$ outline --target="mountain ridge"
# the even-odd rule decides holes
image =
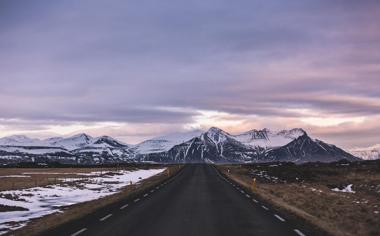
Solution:
[[[354,148],[349,150],[350,153],[363,159],[364,160],[375,160],[380,159],[380,144],[376,144],[374,145],[369,147],[361,148]]]
[[[188,163],[198,162],[217,163],[238,163],[284,161],[290,161],[298,163],[313,161],[329,162],[344,159],[352,161],[359,158],[337,147],[309,137],[303,129],[298,128],[287,130],[274,131],[267,129],[258,130],[254,129],[238,134],[231,134],[217,127],[211,127],[207,131],[195,130],[185,133],[181,133],[149,139],[135,145],[130,145],[108,136],[93,137],[83,133],[64,138],[60,137],[54,137],[42,140],[34,139],[21,135],[12,136],[0,138],[0,163],[23,161],[56,161],[66,163],[88,164],[126,162]]]

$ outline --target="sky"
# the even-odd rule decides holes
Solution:
[[[80,0],[43,1],[13,0],[1,0],[0,5],[0,136],[19,134],[42,138],[84,132],[94,135],[110,135],[127,143],[137,143],[145,139],[170,133],[217,126],[231,133],[264,128],[276,129],[303,128],[313,137],[347,148],[371,146],[380,142],[380,2],[376,0],[305,0],[299,1],[223,0],[161,1],[151,0]]]

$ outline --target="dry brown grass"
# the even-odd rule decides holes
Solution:
[[[15,231],[11,232],[12,235],[21,236],[29,236],[36,235],[54,228],[60,225],[76,219],[80,218],[97,210],[110,204],[114,203],[123,199],[135,193],[141,192],[161,182],[165,179],[169,177],[166,171],[153,177],[141,181],[138,185],[129,185],[124,188],[119,192],[109,196],[99,199],[69,206],[64,208],[62,213],[56,213],[42,217],[37,219],[33,219],[27,226]],[[170,176],[174,175],[180,170],[181,166],[170,166]],[[73,169],[73,171],[79,172],[83,173],[83,169]],[[91,168],[88,172],[95,171]],[[56,171],[56,168],[51,172]],[[65,171],[61,170],[63,172]]]
[[[117,167],[113,168],[0,168],[0,191],[21,189],[34,187],[41,186],[45,186],[51,184],[57,184],[61,182],[65,179],[72,178],[85,178],[85,176],[76,175],[79,173],[102,172],[106,173],[107,171],[124,170],[131,170],[135,167],[122,167],[116,168]],[[27,177],[6,177],[9,176],[20,176],[23,175]]]
[[[225,166],[219,167],[224,173],[237,182],[250,189],[253,177],[257,177],[257,189],[256,193],[262,198],[272,203],[273,205],[292,213],[319,227],[332,235],[343,236],[369,235],[371,236],[380,235],[379,213],[380,209],[380,192],[378,191],[380,186],[380,172],[370,169],[346,168],[326,166],[318,166],[313,173],[313,168],[299,166],[293,167],[302,174],[302,168],[307,168],[307,172],[312,172],[313,177],[306,180],[301,177],[301,181],[293,181],[289,179],[279,178],[285,181],[269,181],[265,178],[261,178],[252,174],[252,170],[258,169],[262,170],[266,170],[269,176],[281,175],[280,171],[287,171],[280,168],[273,171],[269,168],[265,168],[252,166]],[[348,184],[352,184],[356,193],[344,193],[331,191],[331,188],[335,186],[343,186]]]

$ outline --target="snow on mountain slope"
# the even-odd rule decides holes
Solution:
[[[91,144],[90,145],[94,147],[103,148],[108,148],[123,147],[127,147],[128,145],[121,142],[111,137],[107,136],[100,136],[102,137],[95,138],[93,139]]]
[[[50,137],[52,138],[48,138],[42,141],[45,143],[48,144],[60,141],[64,139],[63,137]]]
[[[209,130],[202,135],[202,139],[204,140],[204,136],[205,135],[206,136],[216,144],[218,144],[224,142],[233,136],[226,132],[221,129],[215,127],[211,127]]]
[[[58,148],[52,147],[43,147],[35,146],[31,147],[25,146],[0,146],[0,150],[3,151],[11,153],[19,153],[32,154],[39,155],[44,154],[63,153],[69,154],[70,153],[66,150],[62,148],[56,147]]]
[[[233,163],[252,162],[291,161],[300,163],[311,161],[333,162],[343,159],[355,161],[357,158],[337,147],[318,140],[311,139],[303,130],[297,129],[274,132],[268,130],[252,131],[239,135],[232,135],[220,129],[213,127],[199,137],[196,137],[186,142],[176,145],[166,152],[151,153],[137,157],[143,161],[154,161],[172,163],[200,163],[208,162],[219,163]],[[245,143],[238,140],[244,140]]]
[[[167,135],[147,140],[136,145],[128,145],[108,136],[94,138],[86,134],[78,134],[67,138],[55,137],[43,140],[29,138],[21,135],[5,137],[0,139],[0,158],[5,157],[4,163],[10,162],[7,160],[22,161],[56,161],[70,163],[92,164],[97,163],[111,163],[129,161],[146,161],[170,163],[175,162],[202,162],[225,163],[284,161],[304,162],[311,161],[334,161],[342,159],[355,160],[355,157],[336,147],[310,138],[303,129],[296,129],[277,131],[272,131],[268,129],[254,130],[234,135],[212,126],[208,131],[197,130]],[[371,149],[367,155],[368,150],[357,150],[365,153],[361,155],[355,151],[354,156],[366,156],[371,159],[378,158],[380,148],[375,151]]]
[[[214,127],[212,127],[205,132],[201,130],[193,130],[188,132],[176,133],[147,140],[140,143],[133,147],[132,150],[139,154],[143,154],[164,152],[169,150],[175,146],[188,141],[196,137],[200,137],[202,141],[206,138],[212,141],[223,154],[224,142],[239,142],[249,147],[255,147],[259,146],[264,148],[282,146],[287,144],[305,133],[302,129],[285,130],[277,132],[272,132],[267,129],[259,130],[254,130],[238,135],[233,135],[226,132],[221,129]]]
[[[45,146],[52,147],[59,147],[64,148],[68,150],[73,150],[82,147],[91,143],[93,139],[92,137],[86,134],[79,134],[67,138],[55,137],[43,140],[31,138],[23,135],[14,135],[0,138],[0,145],[5,146],[25,146],[32,147],[37,146],[41,147]]]
[[[85,146],[91,143],[93,139],[92,137],[86,134],[82,133],[83,134],[79,134],[66,138],[56,140],[51,141],[53,142],[47,143],[51,146],[64,148],[68,150],[72,150],[80,148]]]
[[[24,135],[11,135],[13,136],[9,136],[1,138],[0,139],[0,145],[9,146],[43,146],[44,144],[44,142],[38,139],[36,139],[30,138]]]
[[[141,154],[154,153],[160,152],[167,151],[173,147],[174,146],[185,142],[195,137],[201,136],[200,135],[204,132],[201,130],[191,130],[193,131],[178,133],[170,134],[168,135],[155,138],[144,141],[135,146],[134,149],[136,152]]]
[[[108,136],[103,136],[95,138],[85,134],[79,134],[67,138],[55,137],[43,140],[35,139],[31,139],[24,136],[16,139],[13,137],[6,137],[2,139],[2,144],[0,144],[0,163],[27,162],[33,162],[37,161],[44,162],[53,162],[57,161],[61,163],[72,164],[83,163],[87,164],[102,163],[111,163],[127,161],[134,158],[135,154],[129,146],[119,141]]]
[[[270,148],[283,146],[291,142],[302,135],[307,133],[303,130],[298,128],[296,129],[277,131],[272,131],[268,129],[258,130],[253,130],[234,136],[235,139],[244,144],[251,147],[255,147]]]
[[[305,132],[305,134],[295,139],[288,144],[277,148],[272,149],[265,153],[265,157],[264,160],[269,161],[290,161],[298,163],[311,162],[319,161],[322,162],[329,162],[338,161],[344,159],[350,161],[356,161],[360,159],[335,146],[330,144],[324,143],[323,141],[310,138]]]
[[[99,155],[117,158],[123,157],[125,159],[131,159],[135,156],[133,151],[128,145],[121,142],[108,136],[100,136],[102,137],[94,138],[92,139],[90,144],[83,146],[80,148],[74,150],[73,152],[77,154],[79,153],[82,154],[86,154],[94,157],[98,157]]]
[[[376,145],[370,147],[362,148],[355,148],[350,150],[350,153],[365,160],[373,160],[380,159],[380,144],[376,144]]]

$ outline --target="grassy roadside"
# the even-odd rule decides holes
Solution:
[[[13,190],[18,190],[27,188],[40,187],[53,184],[58,184],[62,183],[66,180],[72,178],[81,178],[85,180],[87,176],[80,176],[80,174],[87,174],[95,172],[100,172],[93,175],[101,175],[100,173],[104,173],[117,171],[121,170],[130,171],[138,169],[151,168],[151,166],[145,165],[140,165],[139,167],[131,165],[132,166],[114,167],[87,167],[65,168],[0,168],[0,181],[0,191]]]
[[[380,202],[376,191],[369,192],[369,189],[359,189],[363,186],[372,186],[378,182],[377,169],[367,167],[363,169],[344,166],[327,166],[320,165],[315,167],[305,166],[283,166],[269,165],[265,166],[255,165],[227,165],[216,167],[228,177],[247,189],[251,189],[252,181],[253,177],[257,178],[257,182],[256,195],[271,204],[282,212],[287,212],[321,229],[327,234],[339,236],[370,235],[379,235],[380,229],[377,218],[377,208]],[[354,183],[354,187],[358,186],[355,193],[344,193],[331,191],[331,184],[336,184],[343,180],[349,183]],[[291,176],[294,175],[294,179],[287,178],[284,176]],[[348,173],[354,173],[352,179]]]
[[[24,227],[14,231],[8,233],[9,235],[22,236],[29,236],[38,235],[42,233],[53,229],[61,225],[66,223],[80,218],[97,210],[124,199],[140,193],[160,183],[166,179],[171,177],[177,173],[182,167],[178,165],[173,165],[167,167],[170,171],[166,171],[147,179],[142,180],[139,184],[135,185],[129,185],[121,190],[121,191],[112,195],[99,199],[82,203],[77,204],[63,208],[62,207],[63,212],[59,213],[56,213],[39,218],[31,220],[28,225]]]

